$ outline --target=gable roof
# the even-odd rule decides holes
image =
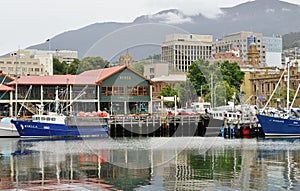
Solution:
[[[142,75],[137,72],[131,68],[127,66],[123,65],[125,66],[120,66],[107,68],[92,70],[86,71],[80,74],[78,79],[82,78],[83,79],[88,79],[92,80],[98,85],[102,83],[103,81],[104,80],[113,75],[125,69],[128,69],[134,73],[147,81],[149,81],[150,84],[152,84],[152,82],[151,80],[146,78]],[[77,83],[78,82],[74,83],[77,84]],[[87,82],[89,82],[88,80]]]
[[[127,68],[137,75],[138,75],[142,78],[148,81],[152,84],[152,81],[146,78],[134,70],[126,66],[118,66],[116,67],[112,67],[108,68],[98,69],[86,71],[78,75],[64,75],[42,76],[22,76],[18,78],[18,84],[21,85],[68,85],[66,84],[75,85],[98,85],[102,83],[102,81],[115,74]],[[16,81],[14,79],[14,81],[7,83],[7,85],[15,85]]]
[[[12,91],[16,90],[14,88],[1,84],[0,85],[0,92]]]
[[[74,84],[75,75],[54,75],[52,76],[20,76],[17,81],[18,85],[59,85]],[[16,80],[13,81],[8,83],[6,84],[8,85],[14,85],[16,84]]]

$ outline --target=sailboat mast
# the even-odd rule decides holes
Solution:
[[[287,98],[286,105],[287,113],[289,113],[289,94],[290,80],[290,62],[287,62]]]
[[[16,66],[15,70],[16,74],[15,79],[16,84],[15,85],[15,116],[17,119],[18,115],[17,107],[18,93],[18,66],[17,66],[19,61],[18,58],[20,54],[20,49],[19,47],[17,54],[16,53],[16,57],[15,68]]]

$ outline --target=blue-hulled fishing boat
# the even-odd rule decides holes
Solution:
[[[108,134],[108,125],[107,118],[103,117],[95,116],[87,116],[82,117],[78,116],[69,116],[54,114],[50,115],[33,115],[30,120],[12,120],[12,122],[15,126],[17,128],[18,132],[21,137],[72,137],[93,136],[99,136]]]

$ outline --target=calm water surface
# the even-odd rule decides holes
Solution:
[[[231,139],[215,138],[185,137],[183,138],[157,138],[115,139],[105,138],[73,140],[62,139],[58,140],[36,139],[0,139],[0,189],[5,190],[126,190],[273,190],[300,190],[300,139]]]

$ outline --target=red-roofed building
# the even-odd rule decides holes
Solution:
[[[9,107],[12,105],[12,101],[13,100],[9,99],[13,97],[14,88],[3,84],[5,84],[15,79],[2,72],[2,70],[0,70],[0,106],[0,116],[8,116],[11,111],[12,113],[12,107]]]
[[[18,98],[17,101],[19,107],[25,108],[24,111],[21,115],[30,115],[30,113],[37,113],[40,106],[43,106],[43,111],[53,111],[57,102],[56,100],[59,100],[61,110],[73,113],[84,111],[91,111],[105,110],[117,114],[123,114],[148,112],[151,104],[151,95],[152,83],[151,81],[127,66],[119,66],[117,67],[106,68],[86,71],[78,75],[65,75],[43,76],[22,76],[17,79],[6,84],[8,86],[12,88],[17,87]]]

